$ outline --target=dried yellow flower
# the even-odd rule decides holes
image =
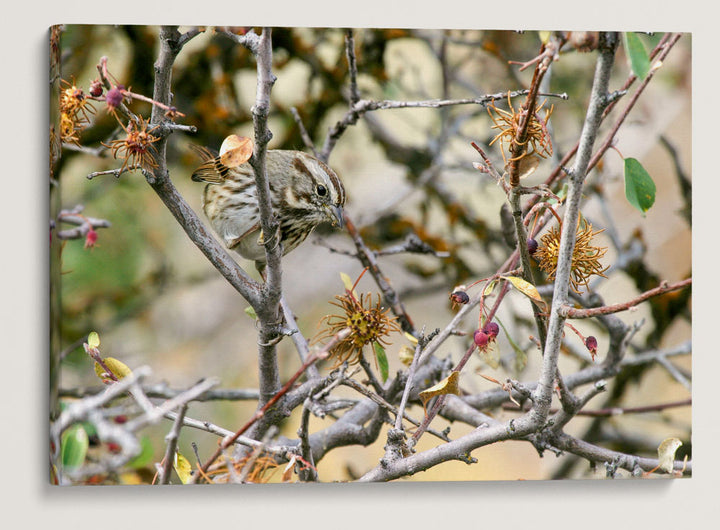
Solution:
[[[59,100],[60,122],[60,138],[62,142],[79,145],[79,132],[90,122],[89,115],[94,113],[95,111],[83,90],[65,80],[61,80],[61,88]]]
[[[587,289],[589,276],[596,275],[606,277],[603,273],[608,269],[600,264],[599,259],[606,254],[607,248],[592,245],[593,237],[605,230],[593,231],[592,225],[581,217],[576,230],[576,241],[571,261],[571,267],[570,286],[574,292],[579,293],[579,289],[583,284]],[[561,226],[553,226],[550,231],[542,236],[540,244],[534,256],[538,260],[540,268],[547,273],[549,281],[554,281],[557,267],[560,246]]]
[[[333,314],[325,316],[322,320],[327,324],[327,328],[316,336],[314,341],[329,338],[345,328],[350,328],[351,333],[330,351],[330,356],[337,359],[335,367],[346,361],[353,365],[360,361],[364,347],[371,343],[388,344],[385,339],[392,331],[400,331],[400,327],[395,318],[388,315],[389,310],[382,307],[379,293],[377,297],[377,302],[373,305],[371,293],[361,294],[358,300],[352,291],[346,290],[346,294],[335,297],[338,302],[330,302],[342,310],[342,314]]]
[[[512,104],[510,93],[508,93],[508,102],[509,112],[495,107],[494,101],[488,108],[488,112],[494,124],[491,128],[501,130],[490,143],[491,146],[500,139],[502,157],[507,166],[508,161],[505,151],[511,154],[515,152],[516,146],[529,144],[530,150],[526,149],[519,155],[510,158],[510,161],[521,159],[529,155],[535,154],[543,158],[552,155],[553,149],[551,140],[547,130],[547,124],[554,108],[546,109],[544,119],[539,118],[539,114],[546,101],[537,106],[529,118],[527,129],[527,139],[521,144],[517,144],[517,135],[523,111],[516,112]]]

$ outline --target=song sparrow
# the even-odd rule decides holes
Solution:
[[[345,201],[344,187],[335,172],[321,161],[303,152],[288,150],[268,150],[266,156],[266,170],[268,177],[272,207],[279,220],[279,240],[282,244],[283,255],[295,249],[320,223],[327,222],[343,227],[342,211]],[[248,161],[231,168],[222,161],[223,149],[217,157],[205,148],[195,148],[205,161],[192,175],[192,180],[206,182],[203,198],[203,209],[215,230],[223,240],[227,247],[234,250],[247,259],[254,260],[259,268],[263,268],[266,258],[263,244],[264,238],[260,226],[260,216],[253,168]]]

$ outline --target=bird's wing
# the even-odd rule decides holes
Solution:
[[[198,182],[205,182],[213,184],[220,184],[224,182],[228,175],[228,167],[223,164],[219,156],[215,156],[209,149],[200,146],[191,145],[191,149],[197,153],[203,159],[203,163],[192,173],[191,180]]]

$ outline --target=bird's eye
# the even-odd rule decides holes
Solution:
[[[327,193],[327,189],[321,184],[319,184],[316,189],[318,195],[322,197],[323,195],[324,197]]]

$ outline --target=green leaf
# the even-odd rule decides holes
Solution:
[[[257,320],[257,315],[253,307],[251,306],[247,306],[244,310],[244,311],[248,316],[254,320]]]
[[[94,424],[88,421],[83,421],[76,424],[82,426],[85,431],[90,438],[97,436],[97,430]]]
[[[655,183],[639,161],[633,158],[625,158],[624,163],[625,191],[627,200],[645,216],[645,214],[655,202],[656,188]]]
[[[383,383],[387,380],[389,373],[389,366],[387,357],[384,348],[377,342],[373,342],[374,351],[376,356],[377,361],[380,371]]]
[[[93,331],[88,336],[88,346],[92,348],[98,348],[100,344],[100,341],[99,336],[97,332]]]
[[[151,440],[147,435],[143,435],[140,439],[141,452],[127,463],[127,467],[135,469],[146,467],[152,461],[154,454],[154,449]]]
[[[66,430],[63,434],[61,441],[61,460],[63,468],[78,468],[84,463],[87,453],[89,445],[89,438],[87,433],[81,424],[75,424]]]
[[[640,80],[645,79],[650,69],[650,63],[648,54],[642,42],[637,34],[628,32],[624,32],[623,35],[624,46],[629,59],[630,65],[633,72]]]

